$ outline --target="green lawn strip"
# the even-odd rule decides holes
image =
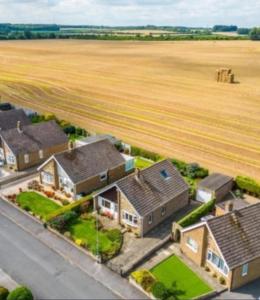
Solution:
[[[185,292],[185,295],[179,295],[180,299],[190,299],[207,293],[212,291],[212,288],[209,286],[201,279],[188,267],[176,256],[172,256],[165,260],[153,268],[152,267],[151,272],[157,279],[157,280],[165,284],[166,287],[171,288],[172,282],[176,281],[177,285],[177,289]]]
[[[17,201],[23,209],[27,208],[36,215],[40,216],[44,219],[49,214],[60,208],[61,206],[56,203],[48,198],[45,197],[35,192],[21,192],[17,197]]]
[[[135,158],[135,164],[136,168],[143,169],[148,167],[154,164],[155,163],[151,160],[143,158],[138,156],[138,157]]]
[[[93,219],[88,220],[84,220],[78,219],[70,226],[69,230],[71,234],[74,239],[78,239],[83,241],[94,254],[96,252],[97,244],[97,239],[98,237],[99,245],[99,251],[103,251],[101,252],[107,251],[111,248],[113,243],[107,236],[105,232],[99,231],[97,236],[97,231],[94,217]]]

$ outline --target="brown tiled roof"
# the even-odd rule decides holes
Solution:
[[[164,160],[149,167],[140,171],[139,176],[135,173],[128,176],[116,182],[116,184],[120,189],[124,193],[128,200],[133,206],[139,214],[140,216],[144,216],[152,212],[157,208],[168,202],[185,191],[189,190],[189,187],[180,174],[175,168],[171,162],[167,160]],[[161,173],[166,171],[169,177],[165,178]]]
[[[123,157],[109,140],[105,139],[100,141],[89,144],[76,148],[70,151],[69,150],[58,154],[55,154],[55,158],[70,178],[73,183],[77,183],[87,179],[91,177],[114,168],[120,165],[124,164],[125,161]]]
[[[1,132],[0,134],[5,142],[15,155],[19,154],[23,154],[30,153],[36,151],[45,149],[56,145],[68,143],[68,138],[56,123],[55,121],[50,121],[42,123],[29,125],[22,127],[20,131],[16,128]]]
[[[207,223],[226,261],[230,269],[237,267],[254,259],[260,257],[260,203],[258,203],[235,211],[219,217],[213,218],[207,221]]]
[[[229,182],[233,180],[233,178],[229,176],[218,173],[212,173],[212,174],[208,176],[204,179],[198,184],[198,187],[205,188],[214,191],[218,190],[220,188]]]
[[[8,130],[17,127],[17,123],[19,120],[22,126],[23,124],[23,126],[31,124],[30,120],[29,119],[26,115],[22,109],[11,109],[13,110],[4,111],[0,111],[0,131]]]

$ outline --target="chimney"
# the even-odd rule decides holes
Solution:
[[[20,121],[17,121],[17,129],[20,134],[22,131],[22,126]]]
[[[74,142],[73,141],[69,141],[68,146],[68,150],[71,152],[74,148]]]
[[[227,201],[229,202],[225,203],[225,211],[228,212],[232,212],[234,207],[233,203],[231,201]]]

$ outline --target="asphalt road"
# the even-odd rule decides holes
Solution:
[[[37,239],[22,229],[6,217],[0,213],[0,267],[20,284],[29,286],[37,299],[109,299],[115,299],[118,297],[100,283],[99,283],[75,266],[70,263]]]

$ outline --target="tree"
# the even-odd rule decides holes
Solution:
[[[6,300],[8,296],[9,293],[8,289],[4,288],[6,287],[1,287],[0,285],[0,300]]]
[[[258,28],[257,29],[256,27],[252,29],[249,34],[251,40],[260,40],[260,27]]]
[[[7,300],[33,300],[33,296],[31,291],[26,287],[22,286],[21,286],[10,292],[10,293],[7,298]]]

